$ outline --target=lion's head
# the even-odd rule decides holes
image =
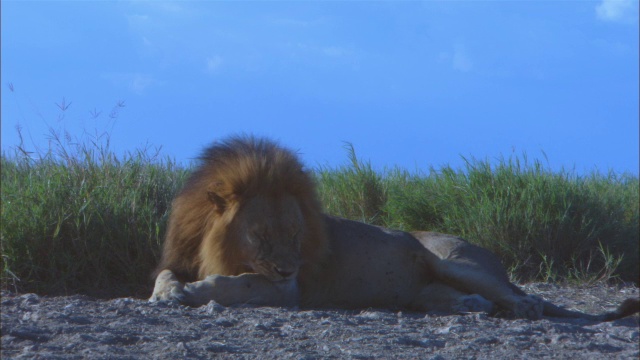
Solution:
[[[254,272],[259,273],[274,281],[295,277],[303,260],[301,255],[302,243],[306,236],[305,223],[304,217],[296,198],[287,194],[275,197],[270,197],[258,195],[247,199],[238,209],[234,217],[235,235],[245,257],[245,264]]]
[[[259,273],[273,281],[293,278],[312,269],[328,250],[323,220],[312,177],[306,172],[295,154],[268,140],[251,137],[234,137],[208,147],[200,158],[201,163],[188,180],[184,189],[174,201],[170,218],[162,261],[158,269],[170,269],[187,280],[201,279],[211,274],[234,275],[249,272]]]

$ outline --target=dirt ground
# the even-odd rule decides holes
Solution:
[[[639,359],[640,321],[638,315],[609,323],[547,318],[538,321],[518,320],[491,317],[483,314],[455,315],[450,316],[374,309],[359,311],[329,310],[308,310],[244,307],[224,307],[214,303],[198,308],[192,308],[170,303],[150,303],[142,299],[125,298],[102,300],[79,295],[66,297],[44,297],[33,294],[14,294],[3,291],[1,307],[1,359],[120,359],[235,358],[296,359],[351,358],[491,359],[553,358],[558,359]],[[527,292],[537,294],[559,305],[595,313],[613,309],[625,298],[639,296],[638,288],[604,286],[572,288],[546,284],[530,284],[523,287]]]

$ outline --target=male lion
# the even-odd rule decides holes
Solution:
[[[585,318],[595,320],[612,320],[638,312],[638,299],[629,299],[616,311],[600,315],[590,315],[559,308],[534,296],[528,296],[509,281],[505,270],[493,253],[453,236],[426,232],[408,234],[322,214],[312,177],[306,172],[295,154],[268,140],[251,137],[232,137],[207,148],[200,158],[201,162],[173,203],[161,261],[156,271],[157,278],[151,300],[176,300],[195,307],[213,300],[223,305],[244,304],[286,306],[352,308],[404,308],[423,311],[459,312],[508,310],[516,317],[539,319],[542,315]]]

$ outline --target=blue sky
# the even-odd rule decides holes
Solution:
[[[162,154],[188,164],[210,142],[230,134],[245,133],[268,136],[299,152],[308,166],[347,164],[343,143],[352,142],[358,155],[379,169],[396,166],[413,171],[444,165],[463,166],[462,156],[489,159],[526,152],[530,158],[548,158],[552,169],[568,168],[583,173],[594,170],[639,173],[638,0],[558,1],[261,1],[210,2],[6,1],[1,2],[2,150],[6,152],[19,142],[15,126],[21,127],[28,147],[46,148],[48,127],[80,136],[85,131],[110,131],[112,148],[119,153],[147,146],[162,147]],[[108,117],[115,103],[124,102],[115,122]],[[61,118],[62,99],[69,106]]]

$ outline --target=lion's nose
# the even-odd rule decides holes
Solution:
[[[277,274],[284,278],[288,278],[295,274],[295,271],[293,270],[287,269],[283,269],[276,267],[275,266],[275,270]]]

